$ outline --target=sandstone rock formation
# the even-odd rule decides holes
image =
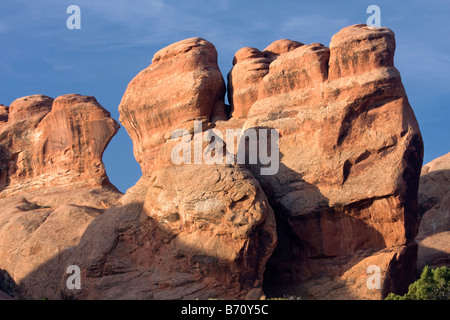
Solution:
[[[0,174],[2,194],[14,194],[42,187],[60,185],[76,184],[89,185],[101,185],[109,183],[101,158],[104,150],[112,137],[118,131],[118,124],[111,118],[109,113],[99,105],[95,98],[77,95],[65,95],[54,100],[48,97],[36,95],[18,99],[9,106],[8,121],[0,124],[1,150],[1,170]]]
[[[5,210],[0,213],[0,267],[8,272],[24,296],[75,299],[259,299],[264,293],[270,296],[293,294],[309,299],[381,299],[390,292],[402,293],[413,280],[418,247],[414,240],[418,229],[417,194],[423,149],[419,128],[393,61],[395,41],[393,32],[386,28],[370,29],[362,24],[343,29],[332,38],[329,48],[317,42],[309,45],[285,39],[274,42],[262,51],[246,47],[237,52],[228,79],[228,91],[217,63],[217,52],[212,44],[201,38],[185,39],[155,53],[151,64],[130,82],[119,107],[121,121],[133,141],[134,153],[144,173],[141,179],[121,197],[108,182],[101,160],[101,153],[118,127],[93,98],[70,95],[53,100],[42,95],[19,99],[10,108],[0,107],[0,181],[2,188],[0,204]],[[256,148],[250,139],[246,149],[260,151],[258,159],[244,164],[226,162],[240,149],[223,138],[229,129],[257,132]],[[275,174],[264,175],[261,151],[264,147],[262,135],[270,129],[277,130],[280,138],[269,143],[276,146],[279,167]],[[196,151],[187,155],[188,162],[178,164],[173,161],[174,150],[183,151],[200,149],[200,158],[215,156],[215,164],[196,163]],[[81,267],[81,289],[75,290],[66,287],[68,264]],[[374,289],[367,285],[368,273],[374,266],[380,271],[380,287]],[[230,108],[223,103],[226,90],[229,94]],[[208,134],[215,131],[213,152]],[[39,279],[50,279],[43,289]],[[184,141],[183,149],[176,149]]]
[[[65,298],[90,299],[167,299],[258,298],[261,293],[262,277],[266,261],[274,248],[275,228],[272,211],[262,191],[249,172],[220,167],[202,168],[207,176],[198,175],[199,167],[190,167],[183,168],[173,168],[140,180],[121,200],[118,206],[112,208],[92,222],[68,263],[82,267],[82,291],[64,290]],[[188,179],[193,183],[186,185],[184,179]]]
[[[121,120],[133,139],[136,157],[141,164],[144,175],[140,182],[125,195],[120,205],[97,219],[87,230],[71,261],[84,267],[86,288],[75,294],[65,291],[70,298],[113,298],[124,297],[118,288],[126,288],[127,298],[257,297],[260,293],[262,274],[275,242],[272,212],[258,184],[244,167],[223,165],[174,165],[169,159],[175,144],[170,138],[175,129],[184,129],[195,142],[194,120],[202,121],[202,131],[212,127],[222,132],[229,128],[270,128],[279,130],[280,169],[276,175],[261,176],[259,164],[248,166],[267,196],[277,218],[278,246],[268,263],[264,281],[268,292],[283,288],[310,298],[380,298],[392,291],[402,292],[413,279],[416,253],[415,236],[418,228],[417,192],[423,149],[420,132],[393,61],[395,46],[393,33],[385,27],[375,31],[360,24],[344,29],[332,38],[330,49],[320,44],[305,45],[291,40],[279,40],[262,51],[252,48],[242,48],[236,55],[233,68],[229,75],[229,89],[232,119],[215,118],[217,105],[223,110],[223,83],[215,61],[216,53],[211,44],[201,39],[190,39],[171,45],[156,54],[150,67],[140,73],[129,85],[120,106]],[[383,282],[380,290],[369,290],[366,284],[368,266],[379,266]],[[243,252],[243,243],[251,243],[255,246]],[[87,258],[82,252],[93,252]]]
[[[48,298],[59,298],[59,281],[67,266],[66,261],[86,228],[92,220],[115,202],[121,194],[109,183],[101,158],[106,145],[118,129],[118,124],[111,118],[109,113],[92,97],[76,95],[65,95],[54,100],[45,96],[37,95],[18,99],[5,109],[6,121],[0,123],[0,175],[1,179],[0,202],[0,268],[7,271],[14,284],[9,286],[9,294],[31,299]]]
[[[279,149],[281,162],[278,174],[264,177],[258,173],[260,165],[251,165],[252,171],[265,191],[277,217],[279,244],[269,263],[265,281],[267,288],[289,283],[294,291],[307,298],[380,298],[391,290],[404,290],[413,278],[414,254],[416,247],[414,241],[418,226],[416,205],[419,174],[423,155],[423,149],[420,131],[402,85],[400,75],[393,65],[395,45],[394,34],[387,28],[372,30],[363,25],[346,27],[333,37],[329,48],[319,44],[304,45],[294,42],[262,63],[263,52],[254,49],[242,59],[242,51],[238,51],[230,78],[234,102],[237,98],[239,103],[233,110],[248,110],[242,128],[274,128],[280,131]],[[373,264],[380,266],[384,281],[381,290],[368,290],[364,282],[355,279],[366,279],[368,254]],[[245,82],[240,72],[251,73],[247,67],[239,67],[250,62],[258,65],[259,76]],[[246,99],[238,98],[250,91],[258,94]],[[314,283],[325,283],[326,290],[319,290]],[[349,269],[358,271],[348,275]]]
[[[450,153],[438,158],[423,166],[420,180],[419,195],[419,205],[423,215],[420,224],[419,232],[416,239],[419,245],[417,269],[419,273],[426,264],[432,267],[437,267],[445,265],[450,267]]]
[[[140,73],[130,82],[119,107],[120,115],[120,120],[133,141],[135,157],[140,164],[144,175],[150,173],[154,165],[154,161],[158,155],[158,151],[167,138],[163,135],[179,128],[180,124],[199,119],[210,120],[213,115],[219,117],[225,114],[225,106],[224,102],[225,84],[221,73],[217,65],[217,53],[214,46],[207,41],[199,38],[191,38],[171,45],[161,50],[154,55],[151,65]]]
[[[13,299],[12,295],[16,294],[15,289],[17,286],[13,280],[11,278],[7,271],[0,269],[0,300],[9,300]],[[10,293],[8,294],[4,293],[6,292]]]
[[[178,166],[171,162],[171,151],[177,142],[170,139],[174,129],[183,128],[191,135],[195,134],[194,119],[203,123],[194,140],[212,125],[211,120],[224,113],[225,86],[217,64],[217,52],[212,44],[200,38],[193,38],[176,43],[156,53],[150,66],[139,74],[130,83],[119,106],[121,121],[133,139],[135,155],[142,168],[143,176],[137,184],[127,192],[117,205],[90,224],[69,262],[81,266],[83,288],[78,291],[64,290],[65,298],[88,299],[158,299],[259,298],[262,293],[262,278],[267,260],[271,255],[276,243],[276,233],[273,212],[261,188],[248,169],[237,166],[218,165],[206,166],[195,164]]]

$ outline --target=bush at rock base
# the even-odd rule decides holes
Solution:
[[[450,300],[450,268],[444,266],[436,269],[430,269],[427,265],[423,270],[420,279],[410,285],[407,293],[402,296],[391,293],[387,296],[386,300]]]

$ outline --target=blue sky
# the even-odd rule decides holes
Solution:
[[[450,88],[450,41],[450,0],[406,1],[294,1],[196,0],[184,1],[138,0],[121,1],[115,0],[0,0],[0,103],[8,105],[17,98],[33,94],[43,94],[55,98],[63,94],[76,93],[95,96],[100,103],[111,112],[113,118],[119,119],[118,106],[128,83],[137,73],[149,65],[154,53],[169,44],[190,37],[199,36],[211,41],[218,50],[220,67],[224,76],[229,72],[235,52],[246,45],[263,49],[277,39],[289,39],[307,43],[320,42],[328,46],[332,36],[345,26],[367,22],[366,8],[373,3],[381,8],[381,24],[395,31],[397,46],[395,64],[400,72],[411,104],[418,120],[425,143],[425,163],[450,151]],[[123,126],[113,139],[103,155],[109,179],[124,193],[142,175],[133,155],[131,142]],[[70,30],[66,28],[67,7],[74,4],[81,8],[81,30]]]

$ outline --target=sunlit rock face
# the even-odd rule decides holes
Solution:
[[[94,219],[117,201],[121,194],[116,188],[109,183],[102,160],[102,155],[108,143],[120,127],[105,109],[92,97],[76,95],[66,95],[54,99],[40,95],[18,98],[10,106],[1,108],[0,140],[0,267],[5,274],[2,287],[17,298],[39,299],[44,298],[57,299],[61,297],[59,290],[60,279],[67,267],[67,259],[77,245],[86,228]]]
[[[279,293],[278,287],[286,285],[291,292],[311,299],[380,298],[389,291],[404,290],[412,279],[416,246],[414,240],[418,228],[417,199],[418,180],[423,156],[423,146],[419,128],[403,87],[399,73],[393,64],[395,41],[393,32],[387,28],[371,29],[364,25],[355,25],[343,29],[332,37],[329,48],[317,43],[307,45],[294,41],[284,40],[275,42],[262,51],[254,48],[243,48],[236,53],[233,68],[229,75],[229,90],[233,120],[241,122],[244,130],[252,128],[276,128],[279,132],[280,171],[274,175],[260,176],[258,164],[250,166],[252,172],[263,188],[277,218],[278,246],[268,263],[265,279],[266,289]],[[380,290],[369,290],[366,285],[367,267],[372,264],[379,265],[384,280]]]

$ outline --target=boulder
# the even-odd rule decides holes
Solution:
[[[5,293],[1,291],[0,292],[0,300],[12,300],[12,298],[8,295]]]

